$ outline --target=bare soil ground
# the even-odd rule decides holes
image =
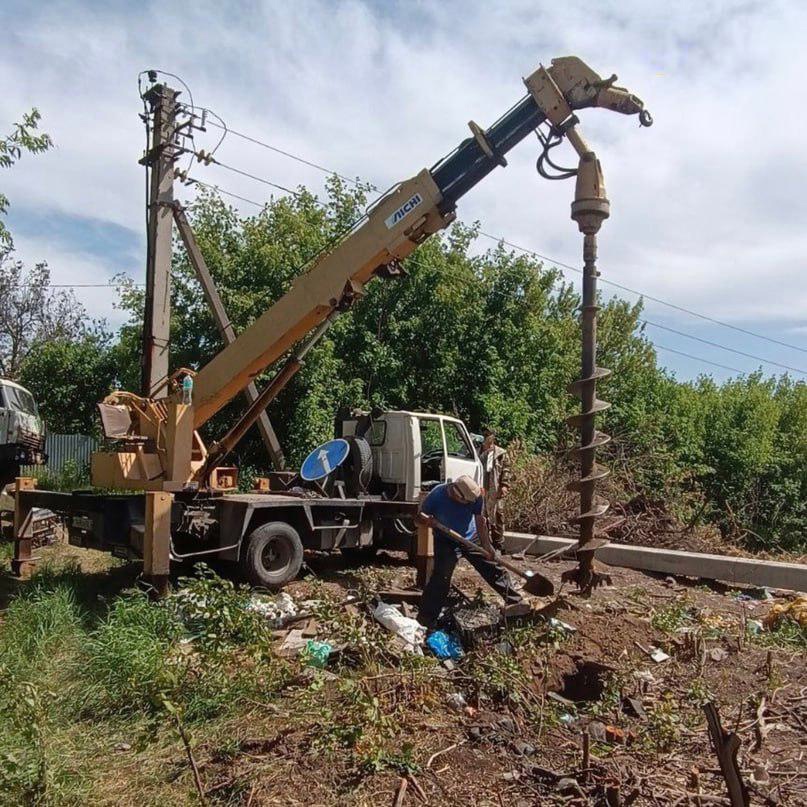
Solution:
[[[611,584],[584,600],[560,585],[560,574],[572,564],[558,561],[541,569],[556,583],[557,596],[534,602],[535,616],[510,623],[472,648],[449,670],[436,662],[414,662],[406,653],[358,651],[373,620],[364,608],[349,609],[351,639],[324,671],[303,670],[270,705],[262,702],[207,729],[202,725],[192,729],[193,754],[208,804],[258,805],[614,805],[729,804],[700,704],[709,699],[718,706],[725,727],[741,739],[740,764],[754,804],[807,805],[807,670],[803,646],[768,632],[754,637],[755,624],[771,607],[759,594],[613,568]],[[198,804],[185,751],[177,743],[145,746],[126,741],[98,755],[98,804],[155,803]],[[370,565],[353,569],[339,556],[308,557],[309,573],[286,589],[297,602],[312,597],[341,600],[350,589],[412,588],[415,574],[402,556],[382,554]],[[77,554],[85,570],[108,594],[107,557],[88,551],[52,546],[40,554]],[[472,599],[485,584],[462,562],[454,581]],[[115,568],[113,586],[131,582],[132,568]],[[347,682],[356,689],[355,710],[344,711]],[[658,664],[645,652],[654,645],[671,657]],[[333,626],[326,621],[317,628],[318,639],[332,639]],[[591,736],[589,762],[583,766],[583,734]],[[571,631],[547,623],[551,616],[575,628]],[[455,693],[461,694],[466,706],[449,703]],[[789,595],[774,593],[778,602]]]

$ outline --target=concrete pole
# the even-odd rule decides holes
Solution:
[[[150,396],[168,376],[169,358],[172,244],[172,221],[174,150],[176,119],[176,100],[178,92],[164,85],[156,84],[145,95],[153,114],[151,146],[143,161],[151,170],[148,208],[146,290],[142,344],[142,365],[141,388],[144,396]]]

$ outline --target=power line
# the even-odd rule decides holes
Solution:
[[[807,353],[807,349],[737,326],[631,288],[601,277],[602,282],[689,315],[758,339],[764,340],[789,349]],[[278,148],[258,139],[232,129],[227,129],[228,132],[296,161],[359,186],[362,182],[350,178],[333,170],[305,159],[293,153]],[[515,244],[501,237],[480,231],[480,235],[532,255],[569,270],[582,273],[582,270],[553,258]],[[377,191],[377,186],[370,184],[370,188]],[[772,364],[778,363],[767,360],[762,360]],[[212,125],[222,127],[211,120]],[[266,182],[253,176],[251,178]]]
[[[700,342],[750,358],[806,375],[806,371],[750,354],[707,340],[646,320],[639,320],[642,322]],[[744,370],[715,362],[705,358],[661,345],[655,342],[651,343],[659,349],[686,357],[699,362],[742,374],[746,374]],[[226,190],[220,186],[207,183],[201,180],[188,176],[185,181],[219,192],[260,208],[265,207],[265,203],[261,203]],[[561,263],[535,252],[511,243],[503,239],[496,239],[510,246],[535,256],[578,272],[582,272],[575,267]],[[422,263],[410,258],[416,266],[423,267]],[[494,237],[484,233],[480,233],[489,238]],[[274,183],[265,181],[267,185]]]
[[[658,323],[642,319],[643,323],[702,343],[708,345],[722,349],[748,358],[766,363],[807,376],[807,371],[751,354],[732,348],[723,345]]]
[[[227,128],[225,132],[241,138],[300,163],[308,166],[327,174],[335,176],[344,181],[359,187],[363,184],[360,180],[354,179],[347,176],[272,145],[231,128]],[[210,120],[210,124],[219,128],[225,128],[225,127]],[[369,184],[370,190],[379,191],[376,186]]]
[[[262,209],[266,207],[266,203],[261,203],[226,190],[222,188],[218,185],[207,183],[201,180],[185,175],[185,183],[193,184],[201,186],[209,190],[215,191],[234,198]]]
[[[746,374],[746,371],[725,365],[691,354],[658,344],[659,343],[651,343],[653,347],[691,359],[744,375]]]
[[[629,292],[679,311],[723,327],[794,350],[807,353],[807,349],[778,340],[740,327],[694,311],[604,278],[600,278],[601,282]],[[578,268],[514,243],[502,238],[480,231],[480,235],[495,241],[503,243],[513,248],[566,269],[582,274],[582,270]]]

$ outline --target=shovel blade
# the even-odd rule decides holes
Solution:
[[[545,597],[554,594],[554,585],[550,579],[539,573],[532,571],[527,573],[523,589],[527,593],[533,596]]]

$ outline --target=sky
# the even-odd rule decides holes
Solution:
[[[352,177],[363,177],[383,189],[432,165],[467,136],[471,118],[485,128],[525,94],[522,78],[557,56],[577,54],[604,77],[617,72],[620,83],[641,97],[656,121],[652,128],[640,128],[636,119],[600,110],[581,110],[581,129],[601,160],[612,211],[599,237],[601,278],[735,326],[730,329],[646,299],[647,334],[658,347],[659,361],[685,380],[707,372],[720,379],[759,368],[776,375],[784,369],[661,329],[658,325],[807,372],[807,196],[807,115],[804,77],[807,73],[807,4],[800,2],[587,2],[541,3],[522,0],[443,2],[207,2],[4,2],[0,7],[4,46],[0,51],[0,129],[9,130],[25,111],[36,105],[57,147],[43,156],[26,156],[0,179],[11,206],[8,218],[20,259],[49,262],[53,283],[103,283],[122,271],[141,283],[145,273],[143,129],[136,77],[150,67],[175,73],[190,87],[195,103],[215,110],[231,128]],[[582,240],[569,216],[574,181],[548,182],[535,173],[538,143],[531,136],[508,154],[509,167],[497,170],[459,202],[458,216],[468,222],[481,221],[482,230],[573,266],[581,266]],[[280,184],[322,189],[325,174],[231,135],[216,154],[223,161]],[[196,167],[196,177],[262,203],[270,188],[214,166]],[[118,325],[122,316],[109,289],[74,289],[90,314]],[[212,127],[196,144],[209,150],[219,137]],[[566,144],[554,152],[562,163],[574,162]],[[635,301],[637,295],[604,284],[604,290]],[[194,191],[183,188],[176,195],[186,200]],[[232,200],[246,214],[256,209]],[[478,249],[495,245],[481,237]]]

